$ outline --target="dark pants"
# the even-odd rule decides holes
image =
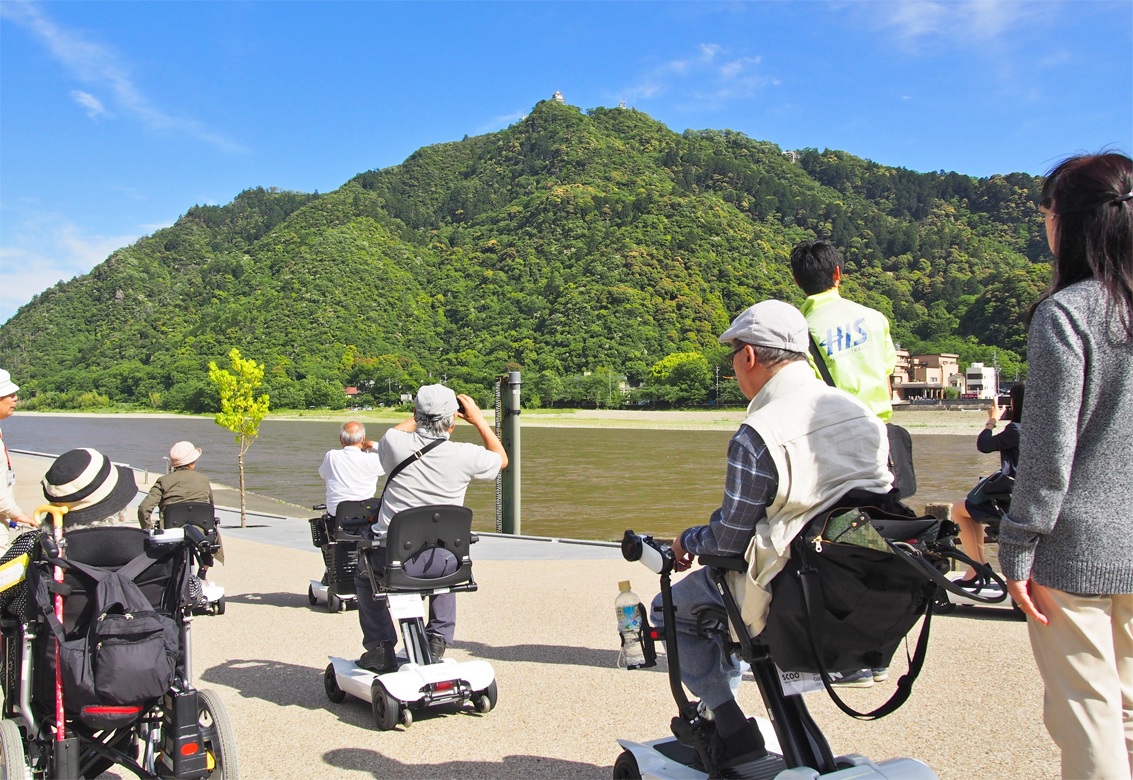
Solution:
[[[378,601],[374,599],[372,586],[360,563],[355,578],[360,623],[363,633],[363,646],[367,651],[375,649],[383,642],[397,643],[398,634],[385,599]],[[455,572],[458,567],[458,560],[451,552],[437,547],[422,552],[404,562],[404,571],[411,576],[426,579],[442,577]],[[429,597],[429,618],[426,628],[427,634],[442,637],[447,645],[451,645],[454,638],[456,611],[455,593],[447,593]],[[377,573],[385,566],[385,548],[370,550],[371,564]]]

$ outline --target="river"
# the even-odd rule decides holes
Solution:
[[[729,432],[530,427],[523,430],[522,527],[524,534],[589,539],[616,539],[626,528],[671,537],[690,525],[704,523],[721,502]],[[186,439],[204,450],[197,468],[220,484],[239,485],[235,437],[206,418],[57,417],[37,414],[17,414],[3,422],[4,441],[10,448],[57,454],[80,445],[99,449],[116,462],[164,473],[164,458],[173,442]],[[267,420],[261,424],[259,437],[245,456],[246,489],[305,507],[321,502],[325,494],[317,470],[326,450],[337,446],[339,423]],[[919,511],[928,503],[950,502],[963,497],[976,480],[998,468],[998,456],[977,453],[974,436],[912,434],[919,490],[909,503]],[[495,530],[495,483],[472,483],[465,502],[473,511],[477,530]],[[464,441],[480,441],[472,427],[460,422],[453,438]],[[369,425],[367,438],[378,439],[389,425]]]

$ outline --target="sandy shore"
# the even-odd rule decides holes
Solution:
[[[747,415],[743,409],[723,410],[661,411],[637,410],[524,410],[521,419],[523,427],[591,428],[677,430],[735,430]],[[937,435],[977,435],[986,420],[985,411],[929,410],[919,409],[896,410],[892,422],[907,428],[911,433]],[[281,412],[270,415],[266,421],[296,421],[341,422],[356,420],[366,423],[393,424],[409,415],[404,411],[324,411],[314,412]],[[194,419],[211,422],[212,416],[138,412],[105,413],[58,412],[16,412],[22,415],[30,416],[39,414],[64,417],[132,419],[141,418]],[[495,415],[487,411],[486,416],[491,421]]]

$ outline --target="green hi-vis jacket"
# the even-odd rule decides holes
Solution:
[[[825,292],[807,297],[801,308],[809,326],[810,333],[818,345],[835,385],[864,402],[883,422],[888,422],[892,414],[889,378],[896,364],[896,351],[891,337],[888,319],[878,311],[842,298],[835,287]],[[821,377],[811,357],[811,363],[817,374]]]

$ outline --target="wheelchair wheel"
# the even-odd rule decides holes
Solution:
[[[641,780],[642,776],[638,765],[636,759],[632,753],[628,751],[623,751],[616,760],[613,769],[612,777],[616,780]]]
[[[339,687],[333,663],[328,665],[323,675],[324,687],[327,697],[332,703],[340,703],[346,698],[346,693]]]
[[[399,722],[400,710],[400,703],[390,695],[377,679],[372,683],[372,709],[376,726],[379,730],[386,731],[394,729]]]
[[[309,585],[308,592],[307,597],[308,595],[309,604],[312,606],[317,606],[318,600],[313,591],[313,586]]]
[[[213,766],[208,777],[220,780],[238,780],[239,776],[236,741],[234,732],[223,702],[215,692],[210,690],[199,690],[198,695],[198,722],[202,730],[206,748],[213,760]]]
[[[23,780],[27,771],[22,734],[14,721],[6,719],[0,722],[0,769],[4,780]]]
[[[481,713],[486,713],[491,711],[496,705],[498,694],[497,684],[494,679],[487,689],[476,694],[473,699],[476,710]]]

